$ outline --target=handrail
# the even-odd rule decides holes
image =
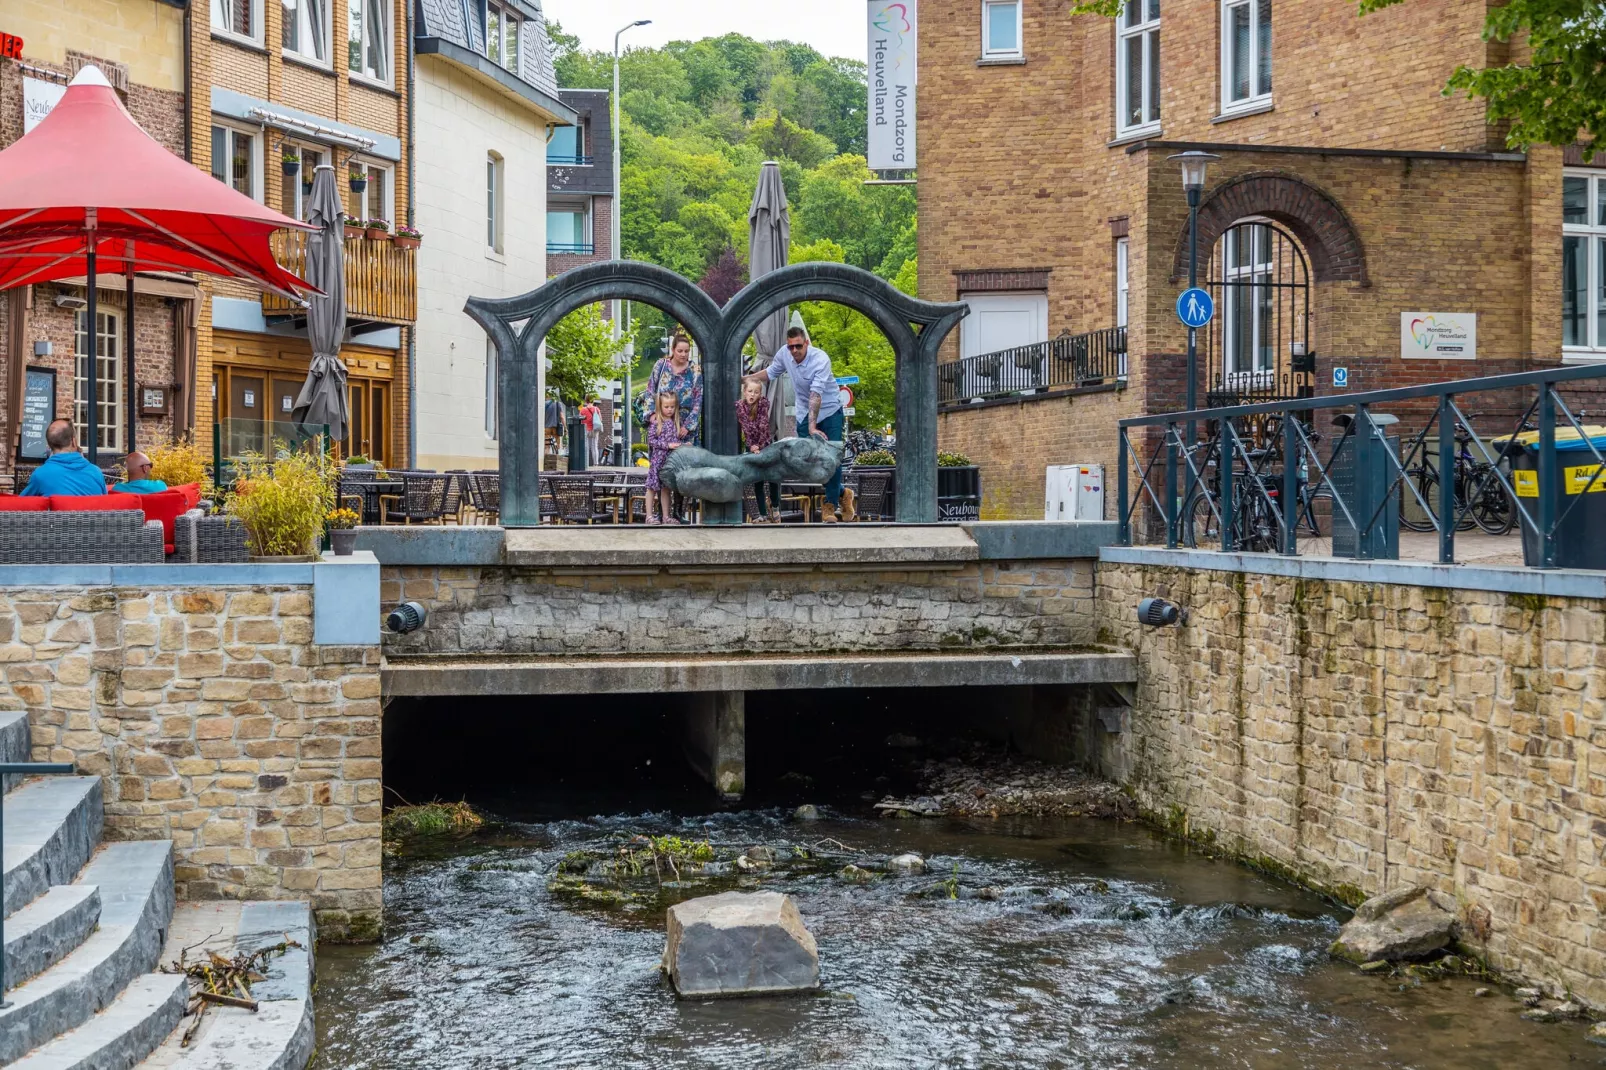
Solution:
[[[1064,334],[1050,340],[941,363],[938,367],[939,403],[951,403],[1037,392],[1060,386],[1080,387],[1097,383],[1124,382],[1127,376],[1127,330],[1124,326],[1091,331],[1076,335]]]
[[[344,238],[346,297],[347,312],[352,318],[408,325],[417,319],[416,250],[402,247],[389,240],[376,240],[363,236]],[[282,230],[270,236],[270,244],[279,263],[293,274],[303,275],[306,267],[307,232]],[[273,294],[263,294],[262,311],[269,315],[305,313],[303,308]]]
[[[1366,392],[1130,417],[1118,421],[1119,543],[1131,546],[1142,506],[1151,502],[1149,533],[1163,529],[1167,547],[1217,541],[1224,552],[1270,551],[1297,556],[1299,538],[1322,534],[1313,504],[1318,497],[1332,499],[1334,540],[1341,528],[1357,559],[1382,556],[1397,506],[1418,506],[1426,519],[1410,521],[1418,530],[1438,532],[1440,564],[1454,564],[1455,530],[1475,524],[1494,535],[1519,529],[1529,541],[1524,551],[1537,569],[1558,567],[1557,531],[1588,492],[1606,482],[1606,459],[1561,395],[1565,384],[1606,378],[1606,363],[1552,368]],[[1456,399],[1474,393],[1523,391],[1538,388],[1500,445],[1477,429]],[[1378,404],[1435,399],[1436,405],[1418,428],[1403,428],[1371,411]],[[1564,497],[1556,443],[1557,426],[1570,427],[1591,456],[1568,468],[1569,485]],[[1353,412],[1331,449],[1323,451],[1311,418],[1315,412],[1340,409]],[[1527,450],[1514,437],[1524,430],[1536,430],[1536,456],[1517,473],[1510,462]],[[1143,462],[1129,433],[1135,428],[1163,428]],[[1426,439],[1437,429],[1437,448],[1430,457]],[[1140,493],[1131,492],[1134,472]],[[1163,487],[1150,484],[1163,473]]]

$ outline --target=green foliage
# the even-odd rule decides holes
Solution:
[[[1446,96],[1458,91],[1487,100],[1489,121],[1510,121],[1507,144],[1523,150],[1535,143],[1563,146],[1577,141],[1582,130],[1587,136],[1583,154],[1589,160],[1606,132],[1606,11],[1599,0],[1509,0],[1504,5],[1489,7],[1483,34],[1484,39],[1504,42],[1525,35],[1529,62],[1482,69],[1461,65],[1452,74],[1444,90]],[[1399,3],[1403,0],[1359,0],[1362,15]]]
[[[957,452],[939,451],[937,459],[938,467],[969,467],[973,462],[965,455]]]
[[[336,506],[335,468],[325,457],[318,438],[310,451],[297,452],[281,449],[273,460],[251,453],[239,458],[234,492],[227,505],[227,513],[241,518],[253,556],[299,556],[313,553],[316,541],[322,531],[325,515]]]
[[[855,464],[861,466],[893,466],[897,463],[894,454],[886,450],[870,450],[858,454],[855,460]]]
[[[845,306],[828,302],[806,302],[797,306],[813,344],[830,355],[837,376],[858,375],[861,382],[854,387],[856,415],[851,418],[853,427],[883,429],[894,421],[895,360],[891,345],[879,329],[865,316]],[[792,263],[820,261],[843,262],[843,247],[828,239],[821,239],[807,246],[793,246],[789,256]],[[805,411],[806,398],[798,401],[800,418]]]
[[[595,389],[598,382],[612,377],[615,372],[615,359],[621,347],[612,339],[612,328],[603,320],[599,305],[590,305],[578,309],[558,322],[546,336],[547,355],[551,363],[546,376],[547,392],[570,406],[578,406]]]

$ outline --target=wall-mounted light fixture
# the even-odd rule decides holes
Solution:
[[[1160,598],[1150,597],[1141,601],[1136,609],[1140,623],[1152,627],[1175,625],[1182,621],[1182,612],[1177,605]]]

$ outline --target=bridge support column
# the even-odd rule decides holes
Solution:
[[[745,691],[740,691],[694,692],[687,696],[685,751],[692,766],[703,778],[709,781],[725,801],[740,800],[745,791]]]

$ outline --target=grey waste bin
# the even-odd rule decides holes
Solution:
[[[1374,424],[1372,447],[1365,472],[1359,471],[1357,441],[1354,434],[1347,439],[1328,470],[1333,491],[1354,516],[1356,524],[1366,525],[1380,498],[1386,497],[1385,505],[1367,532],[1367,547],[1370,558],[1387,560],[1399,558],[1399,495],[1386,493],[1396,477],[1400,437],[1387,435],[1385,429],[1398,423],[1398,417],[1374,413],[1372,417]],[[1357,557],[1359,546],[1358,532],[1336,500],[1332,510],[1332,552],[1334,556]],[[1347,428],[1353,419],[1347,414],[1342,414],[1333,421],[1336,427]],[[1372,504],[1362,512],[1360,490],[1364,488],[1369,492],[1364,497]]]

